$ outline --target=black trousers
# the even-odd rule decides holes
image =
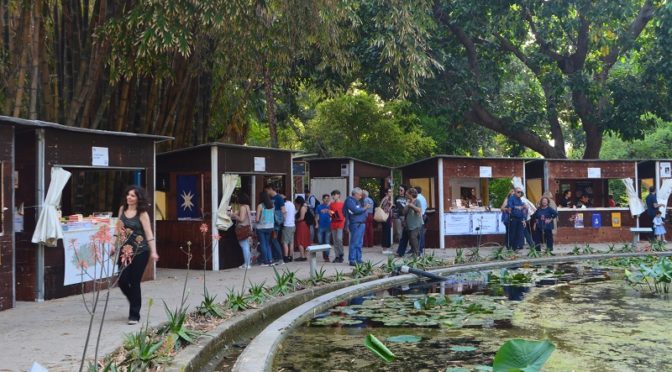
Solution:
[[[129,320],[139,320],[142,301],[140,283],[149,258],[149,252],[145,250],[145,252],[135,255],[129,265],[124,268],[120,268],[121,272],[118,283],[119,287],[129,302]]]

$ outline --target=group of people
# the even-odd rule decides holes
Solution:
[[[553,252],[553,233],[555,229],[555,221],[558,216],[557,211],[557,207],[550,192],[544,193],[537,206],[534,212],[530,214],[530,207],[523,199],[524,194],[520,186],[511,190],[501,206],[502,214],[502,221],[506,227],[505,242],[508,249],[513,250],[521,250],[526,241],[531,249],[541,250],[541,247],[544,243],[549,252]]]
[[[420,255],[423,253],[425,244],[425,228],[427,216],[427,201],[423,195],[421,187],[409,187],[403,184],[398,186],[398,194],[394,198],[392,189],[387,189],[384,197],[381,202],[381,207],[388,216],[388,218],[383,224],[383,233],[382,246],[385,248],[391,248],[393,239],[392,239],[391,229],[394,233],[394,239],[399,241],[396,253],[396,256],[403,257],[406,253],[409,243],[411,247],[411,254]]]
[[[558,206],[565,208],[580,208],[584,209],[593,207],[592,201],[590,197],[587,193],[581,193],[574,201],[571,190],[565,190],[560,197],[558,201]],[[607,196],[607,207],[612,208],[618,207],[618,204],[614,198],[611,194]]]

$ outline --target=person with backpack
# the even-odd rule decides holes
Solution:
[[[311,212],[314,217],[316,214],[316,207],[320,204],[315,195],[312,194],[308,187],[304,188],[305,199],[307,206]],[[316,224],[314,223],[309,226],[310,237],[311,245],[315,240],[315,232]]]
[[[307,261],[305,250],[311,243],[310,238],[309,228],[314,222],[314,216],[310,211],[303,197],[299,196],[295,198],[294,203],[297,211],[296,218],[296,231],[295,240],[299,249],[300,257],[294,261]]]

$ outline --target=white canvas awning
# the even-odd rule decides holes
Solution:
[[[57,210],[60,206],[62,192],[70,177],[71,173],[59,167],[52,167],[51,172],[51,180],[39,217],[32,239],[32,243],[42,243],[47,246],[52,247],[56,247],[58,239],[63,239],[63,233],[59,219]]]
[[[233,192],[237,184],[239,176],[235,174],[222,174],[222,185],[223,183],[222,192],[223,197],[221,201],[217,212],[217,216],[216,225],[219,230],[227,231],[233,224],[231,217],[228,214],[228,208],[230,204],[230,200]]]
[[[632,178],[626,178],[622,180],[626,188],[626,192],[628,197],[628,202],[631,213],[633,216],[637,216],[644,212],[645,208],[634,187],[634,182]]]

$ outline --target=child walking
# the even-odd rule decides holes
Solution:
[[[665,242],[665,238],[666,230],[664,226],[664,222],[662,218],[662,213],[658,210],[654,219],[653,218],[654,232],[655,236],[656,234],[657,240]]]

